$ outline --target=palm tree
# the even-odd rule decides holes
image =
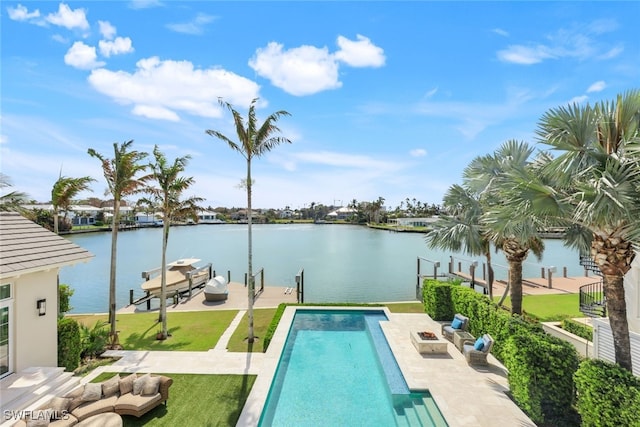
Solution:
[[[54,231],[57,235],[59,231],[58,215],[61,209],[64,213],[64,220],[66,221],[68,212],[73,199],[82,191],[90,190],[88,184],[96,180],[88,176],[77,178],[68,177],[60,175],[58,179],[54,184],[52,189],[51,198],[53,207],[54,225]]]
[[[281,131],[276,124],[281,117],[291,115],[287,111],[281,110],[269,115],[261,125],[257,122],[255,107],[258,98],[252,100],[248,111],[246,123],[242,116],[235,110],[231,104],[220,99],[219,103],[232,114],[237,135],[238,143],[216,130],[206,130],[206,133],[225,142],[229,147],[238,152],[246,159],[247,167],[246,182],[248,219],[248,274],[248,343],[254,343],[253,316],[253,306],[255,295],[255,285],[252,268],[252,193],[251,162],[254,157],[259,157],[282,143],[291,143],[290,139],[275,135]]]
[[[528,215],[513,215],[514,200],[518,200],[522,190],[514,183],[518,180],[525,182],[535,179],[538,172],[537,168],[539,163],[530,159],[534,151],[527,143],[510,140],[501,145],[493,154],[477,157],[466,167],[463,173],[465,185],[471,192],[479,195],[483,211],[479,221],[488,237],[498,249],[502,250],[509,264],[509,282],[512,314],[522,314],[522,264],[530,252],[540,259],[544,248],[539,230],[545,228],[544,220],[530,211]]]
[[[487,231],[481,226],[480,221],[483,210],[479,197],[457,184],[450,187],[445,194],[443,201],[449,215],[443,215],[433,224],[432,228],[425,236],[427,245],[432,248],[455,251],[462,251],[467,254],[473,256],[481,255],[486,257],[488,270],[487,284],[490,299],[493,299],[493,289],[494,273],[491,261],[491,243]]]
[[[148,154],[130,149],[134,140],[130,140],[119,145],[114,143],[114,156],[111,160],[90,148],[87,154],[100,160],[104,175],[108,188],[108,192],[112,195],[114,203],[111,229],[112,233],[109,290],[109,311],[110,333],[112,345],[117,345],[116,316],[116,274],[117,252],[117,240],[120,216],[120,205],[123,197],[140,192],[147,178],[137,176],[145,170],[147,166],[140,163]]]
[[[640,90],[636,89],[617,96],[615,102],[602,102],[595,105],[561,107],[550,110],[541,118],[537,131],[541,143],[550,146],[560,154],[547,163],[545,171],[554,182],[552,196],[560,208],[558,212],[562,218],[590,230],[590,238],[585,240],[571,241],[573,245],[584,251],[590,251],[591,256],[603,275],[604,291],[614,343],[616,362],[628,370],[632,370],[632,364],[624,285],[624,276],[630,269],[640,242],[640,163]]]
[[[170,225],[173,220],[190,218],[197,222],[197,213],[200,208],[197,204],[204,199],[196,197],[192,197],[181,200],[181,194],[194,183],[194,178],[180,176],[187,166],[190,156],[177,157],[171,164],[156,145],[153,152],[155,162],[148,165],[151,172],[151,179],[156,183],[158,187],[148,186],[146,190],[151,196],[163,217],[161,272],[160,316],[159,321],[163,324],[160,339],[165,340],[168,336],[166,306],[166,254]]]
[[[21,204],[25,203],[28,197],[26,193],[17,191],[13,191],[6,194],[0,195],[0,212],[13,211],[22,211]],[[7,188],[12,186],[10,178],[6,175],[0,172],[0,189]]]

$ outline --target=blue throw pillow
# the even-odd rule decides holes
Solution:
[[[460,319],[456,318],[454,318],[451,324],[451,327],[454,329],[461,329],[462,325],[462,321]]]
[[[479,337],[476,341],[474,345],[474,349],[481,352],[484,347],[484,341],[482,337]]]

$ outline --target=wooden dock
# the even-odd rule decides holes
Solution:
[[[229,294],[227,300],[216,302],[210,302],[205,300],[203,288],[194,291],[191,298],[182,298],[175,304],[168,300],[167,305],[167,311],[191,311],[214,310],[246,310],[248,307],[248,294],[247,289],[244,284],[236,282],[230,282],[228,285]],[[263,291],[258,293],[255,298],[254,304],[254,308],[272,308],[276,307],[281,303],[297,303],[296,289],[289,287],[270,286],[265,285]],[[149,312],[146,309],[146,303],[139,306],[133,305],[129,305],[119,310],[118,313]],[[157,309],[153,309],[150,311],[157,311]]]
[[[602,279],[597,276],[559,277],[552,276],[551,281],[551,287],[549,287],[549,278],[523,278],[523,295],[560,294],[568,293],[571,294],[579,293],[579,288],[584,285],[592,283],[598,282]],[[506,285],[505,280],[495,280],[493,284],[493,291],[494,295],[504,292]],[[472,278],[470,274],[458,271],[451,274],[459,278],[466,282],[471,282]],[[487,289],[487,282],[481,278],[474,278],[475,285]]]

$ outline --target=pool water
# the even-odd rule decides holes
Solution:
[[[346,425],[387,426],[409,425],[430,426],[447,426],[429,393],[411,393],[408,388],[379,325],[380,321],[388,320],[383,311],[343,310],[299,310],[295,314],[260,421],[260,426],[342,426]]]

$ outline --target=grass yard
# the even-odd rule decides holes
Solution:
[[[556,321],[568,318],[581,318],[586,316],[579,311],[579,294],[549,294],[547,295],[527,295],[523,296],[523,311],[528,315],[542,321]],[[503,304],[510,308],[510,300],[508,297]],[[500,298],[495,298],[496,301]]]
[[[126,350],[169,350],[192,351],[204,351],[214,348],[220,337],[237,314],[238,310],[209,310],[211,311],[187,312],[170,312],[167,316],[167,322],[168,330],[171,335],[166,341],[156,341],[156,333],[160,331],[161,325],[158,321],[158,312],[147,313],[117,314],[117,327],[120,343]],[[77,321],[91,327],[98,321],[107,321],[107,315],[71,315]]]
[[[396,303],[386,304],[389,310],[394,313],[425,313],[425,309],[423,303],[416,301],[414,302],[400,303]]]
[[[262,339],[265,335],[273,317],[276,311],[275,307],[268,309],[254,309],[254,336],[257,338],[251,346],[246,340],[248,333],[248,318],[246,312],[240,323],[234,332],[229,341],[227,348],[230,352],[263,352],[264,348]]]
[[[166,408],[163,404],[139,418],[131,416],[123,416],[124,427],[133,427],[147,425],[156,427],[191,426],[235,426],[256,378],[254,375],[208,375],[186,374],[157,374],[167,376],[173,379],[173,383],[169,390],[169,397]],[[104,373],[95,378],[92,382],[100,382],[110,378],[116,373]]]

